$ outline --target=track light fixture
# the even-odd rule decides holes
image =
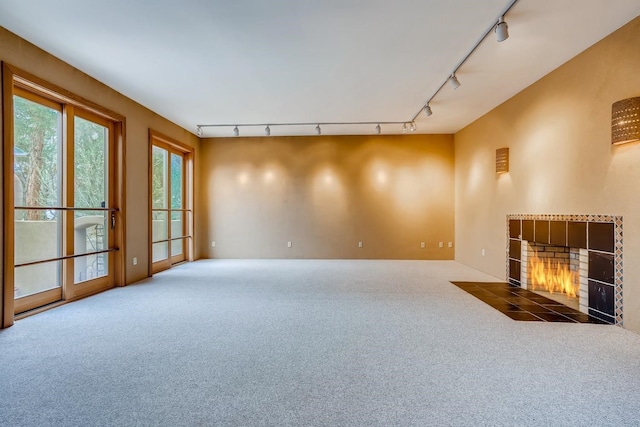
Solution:
[[[380,124],[377,124],[376,128],[375,129],[377,135],[380,135],[381,133],[381,128]]]
[[[411,132],[415,132],[417,129],[416,123],[413,120],[410,124],[410,130]]]
[[[402,133],[405,133],[405,135],[408,131],[408,124],[406,123],[404,123],[402,127]]]
[[[428,102],[427,103],[424,107],[424,110],[425,114],[427,117],[432,115],[432,110]]]
[[[497,42],[501,42],[504,41],[509,38],[508,27],[507,23],[504,20],[504,16],[500,16],[498,22],[495,27],[495,30]]]
[[[197,126],[197,130],[196,133],[198,137],[201,137],[203,134],[203,130],[201,126]]]
[[[319,135],[323,134],[322,133],[320,125],[318,124],[315,129],[316,130],[316,134]]]
[[[265,136],[270,136],[271,134],[270,126],[268,124],[265,129]]]
[[[234,136],[237,137],[239,136],[239,130],[238,126],[235,126],[233,130]]]
[[[454,72],[450,77],[449,80],[450,83],[453,88],[456,89],[461,86],[461,85]]]

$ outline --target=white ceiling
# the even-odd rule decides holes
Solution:
[[[1,0],[0,5],[0,25],[76,67],[193,133],[197,124],[237,123],[345,122],[410,121],[508,5],[510,0],[181,0],[56,0]],[[455,91],[448,85],[432,100],[433,116],[418,115],[418,133],[452,133],[456,132],[640,14],[640,0],[519,0],[506,16],[511,38],[498,44],[492,32],[457,73],[462,86]],[[375,126],[323,126],[323,134],[372,134]],[[316,126],[298,127],[272,127],[272,135],[314,135]],[[232,136],[232,128],[206,128],[204,136]],[[264,135],[264,128],[239,128],[242,135]],[[383,133],[401,133],[401,125],[382,125]]]

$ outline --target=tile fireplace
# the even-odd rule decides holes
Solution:
[[[536,215],[514,214],[507,216],[507,275],[509,284],[533,291],[611,324],[623,325],[622,217],[607,215]]]

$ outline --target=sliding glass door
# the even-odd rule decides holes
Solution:
[[[174,264],[185,261],[188,257],[188,245],[190,237],[189,228],[191,210],[188,203],[187,180],[191,154],[187,148],[169,141],[165,138],[152,133],[151,142],[150,184],[151,188],[151,244],[152,272],[168,268]]]
[[[54,302],[84,295],[112,286],[114,277],[113,261],[110,253],[113,249],[115,221],[114,195],[109,183],[114,181],[113,150],[113,123],[88,111],[58,102],[16,87],[13,98],[13,125],[14,129],[13,150],[13,193],[14,216],[13,231],[14,253],[14,309],[16,314]]]
[[[110,122],[77,110],[74,119],[73,180],[74,184],[72,216],[69,220],[73,222],[73,253],[75,258],[71,259],[74,266],[73,281],[76,290],[93,288],[112,284],[113,263],[110,259],[110,248],[114,247],[115,213],[113,206],[113,198],[109,183],[113,181],[113,167],[111,146],[113,129]]]

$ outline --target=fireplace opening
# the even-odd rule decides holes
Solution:
[[[528,244],[527,268],[528,274],[524,281],[523,287],[576,310],[580,309],[579,299],[580,295],[580,268],[579,249],[539,244]]]

